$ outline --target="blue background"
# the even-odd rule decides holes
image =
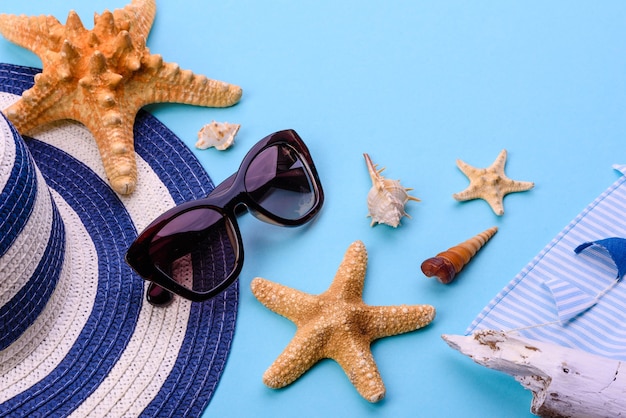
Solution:
[[[151,105],[146,107],[193,149],[199,128],[214,119],[242,124],[235,146],[225,152],[197,149],[197,155],[216,184],[234,172],[248,149],[259,139],[276,130],[294,127],[309,145],[325,187],[326,205],[316,222],[299,229],[277,228],[247,216],[240,219],[247,259],[241,276],[240,309],[232,350],[223,376],[205,415],[210,416],[339,416],[528,417],[531,395],[509,376],[479,366],[444,344],[440,334],[462,334],[475,316],[566,224],[619,176],[610,165],[622,162],[626,124],[626,2],[520,1],[391,1],[383,3],[348,1],[157,1],[156,21],[147,43],[152,51],[193,71],[242,86],[244,93],[241,103],[225,110],[170,104]],[[362,239],[370,256],[363,298],[368,305],[431,304],[437,308],[437,319],[425,329],[376,341],[371,347],[387,389],[386,399],[373,405],[361,398],[336,363],[325,359],[284,390],[265,388],[261,376],[292,338],[296,326],[262,306],[249,291],[250,280],[257,275],[313,294],[327,289],[348,245]],[[533,190],[505,197],[505,215],[497,217],[483,200],[459,203],[450,196],[468,186],[468,179],[456,168],[456,158],[480,168],[490,165],[503,148],[509,152],[506,174],[512,179],[536,182]],[[362,154],[366,151],[390,179],[400,179],[422,202],[408,202],[409,215],[396,230],[384,225],[370,227],[365,198],[371,185]],[[451,286],[424,277],[419,267],[423,260],[495,224],[500,230]],[[53,14],[63,22],[72,7],[91,28],[93,13],[125,6],[125,0],[61,2],[32,0],[1,4],[0,12],[31,15]],[[41,67],[38,57],[0,38],[0,62]]]

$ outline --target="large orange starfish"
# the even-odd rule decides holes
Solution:
[[[321,359],[330,358],[339,363],[360,394],[370,402],[377,402],[385,396],[385,388],[370,349],[371,342],[379,338],[412,331],[427,325],[435,318],[435,308],[429,305],[370,306],[363,303],[362,296],[367,260],[366,248],[361,241],[356,241],[349,247],[330,287],[321,295],[312,295],[257,277],[251,283],[252,292],[258,300],[271,310],[293,321],[297,327],[295,336],[282,353],[264,374],[264,383],[273,388],[279,388],[290,384]]]
[[[72,119],[84,124],[92,133],[98,146],[106,174],[113,188],[120,194],[129,194],[135,189],[137,174],[133,137],[133,128],[136,112],[149,103],[172,102],[215,107],[231,106],[240,100],[242,88],[179,69],[176,63],[165,63],[160,55],[151,54],[145,43],[156,14],[155,0],[133,0],[130,4],[113,12],[106,11],[101,15],[95,14],[93,30],[86,30],[76,12],[70,11],[65,26],[52,16],[31,17],[0,14],[0,33],[9,40],[34,52],[42,61],[43,71],[35,77],[35,85],[23,93],[22,98],[3,111],[20,132],[26,133],[44,124],[61,119]]]

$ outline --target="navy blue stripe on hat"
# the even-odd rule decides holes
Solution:
[[[52,201],[53,209],[52,226],[48,244],[38,265],[29,280],[10,301],[0,307],[0,329],[10,331],[0,336],[0,350],[4,350],[12,343],[19,338],[28,327],[33,324],[46,305],[60,277],[65,253],[65,227],[56,206]],[[45,198],[50,198],[48,193]]]
[[[135,150],[150,166],[165,185],[177,205],[193,199],[204,197],[213,189],[214,185],[198,161],[187,147],[181,147],[179,141],[172,141],[174,134],[161,122],[146,111],[140,110],[137,114],[134,129],[134,137],[143,139],[135,142]]]
[[[29,218],[33,208],[37,193],[37,177],[35,173],[34,165],[30,159],[30,155],[27,150],[23,141],[19,139],[19,135],[13,126],[9,124],[15,145],[15,162],[10,175],[5,186],[0,194],[0,257],[2,257],[11,246],[24,227]]]
[[[187,333],[178,358],[172,371],[158,394],[143,412],[142,416],[151,417],[158,413],[161,416],[200,416],[208,404],[217,384],[226,361],[234,333],[238,301],[238,282],[235,282],[230,288],[209,301],[192,303]],[[136,151],[151,167],[168,188],[176,204],[206,196],[214,187],[208,176],[188,148],[177,146],[180,141],[172,141],[173,133],[159,121],[148,113],[141,110],[137,116],[135,126],[135,145]],[[210,357],[205,353],[214,353]],[[195,270],[193,274],[201,274]]]
[[[41,70],[30,67],[21,66],[12,64],[0,63],[0,85],[3,91],[16,95],[21,95],[23,91],[31,88],[34,84],[34,75],[42,71]]]
[[[82,403],[101,383],[118,360],[133,333],[143,298],[143,281],[131,272],[124,260],[125,249],[129,246],[136,234],[134,226],[125,208],[110,187],[90,169],[61,150],[34,139],[28,139],[31,152],[49,186],[58,192],[70,206],[75,209],[95,245],[98,256],[99,279],[97,293],[92,312],[75,344],[66,357],[48,376],[22,393],[2,404],[3,409],[22,411],[36,411],[45,416],[68,414]]]
[[[186,355],[179,357],[173,369],[158,395],[144,411],[141,416],[146,418],[156,416],[178,417],[187,416],[200,416],[207,405],[218,383],[221,372],[226,362],[235,327],[238,292],[236,283],[226,291],[209,301],[201,303],[194,302],[187,329],[200,330],[211,330],[211,332],[188,332],[180,352],[189,351]],[[202,356],[203,352],[215,353],[212,357]],[[204,372],[211,369],[210,375]]]

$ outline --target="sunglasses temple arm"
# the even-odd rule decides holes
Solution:
[[[153,282],[150,282],[146,291],[146,300],[151,304],[157,306],[166,306],[170,304],[175,294]]]

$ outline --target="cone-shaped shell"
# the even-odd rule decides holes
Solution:
[[[421,270],[427,277],[431,277],[435,276],[439,281],[445,284],[452,282],[455,277],[463,268],[497,231],[497,227],[494,226],[459,244],[424,261],[421,265]]]

